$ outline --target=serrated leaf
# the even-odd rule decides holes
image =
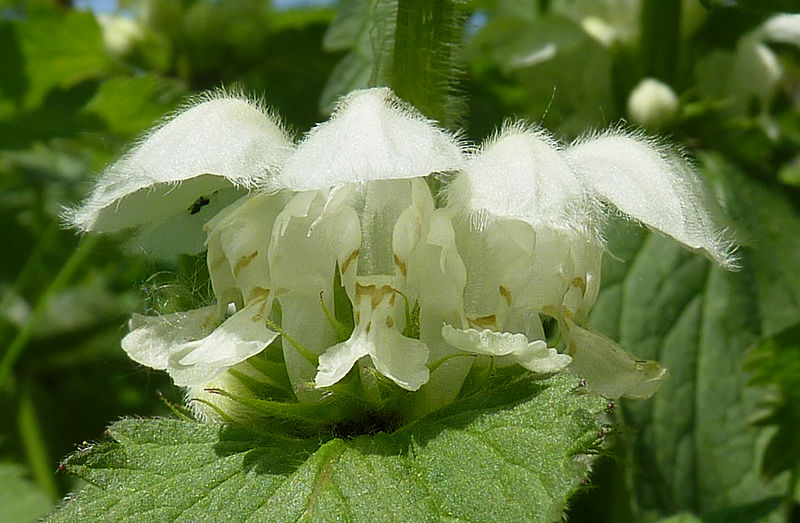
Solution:
[[[0,463],[0,520],[4,521],[24,523],[37,521],[51,510],[52,504],[47,494],[31,481],[25,477],[24,468],[15,464]]]
[[[748,179],[716,156],[706,155],[701,158],[705,170],[717,182],[730,211],[744,228],[741,238],[757,238],[757,244],[740,249],[742,270],[736,273],[721,271],[662,237],[626,234],[624,225],[609,237],[609,250],[624,261],[606,258],[603,274],[608,277],[590,321],[598,330],[612,336],[641,358],[656,359],[669,369],[671,376],[650,402],[624,403],[625,421],[640,430],[631,447],[635,470],[633,485],[643,522],[683,510],[703,516],[728,507],[760,503],[772,497],[783,495],[784,481],[765,483],[760,476],[760,455],[763,445],[763,430],[748,423],[763,393],[747,386],[747,376],[741,370],[743,353],[765,336],[800,314],[800,275],[796,270],[800,253],[799,219],[789,203],[778,193]]]
[[[105,441],[76,453],[65,462],[66,469],[91,483],[50,516],[49,521],[98,520],[171,520],[330,521],[334,520],[365,521],[395,520],[422,521],[449,519],[521,521],[550,521],[560,519],[567,498],[578,489],[589,468],[598,440],[598,416],[606,406],[605,399],[582,392],[575,377],[562,375],[545,382],[523,381],[464,400],[396,431],[343,439],[293,439],[231,427],[163,419],[127,419],[113,424],[108,433],[116,441]]]

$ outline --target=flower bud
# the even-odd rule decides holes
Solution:
[[[637,125],[648,128],[657,128],[669,124],[674,118],[677,112],[679,101],[671,87],[653,78],[646,78],[635,87],[628,98],[627,111],[632,122]]]

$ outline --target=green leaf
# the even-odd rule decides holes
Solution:
[[[759,473],[765,430],[748,423],[764,392],[747,387],[747,376],[740,370],[745,350],[800,316],[800,275],[797,271],[800,248],[800,218],[783,195],[748,178],[717,156],[703,155],[701,159],[705,171],[714,179],[736,223],[742,224],[739,241],[757,237],[757,242],[740,250],[742,271],[724,272],[665,238],[633,232],[621,224],[609,236],[609,249],[618,259],[607,257],[604,266],[605,286],[594,309],[590,323],[644,359],[658,359],[672,374],[650,402],[624,403],[625,421],[640,431],[630,446],[635,469],[633,487],[642,512],[638,517],[645,522],[683,510],[704,516],[727,507],[755,504],[782,494],[787,484],[781,479],[766,484]]]
[[[763,426],[775,425],[777,430],[771,437],[765,451],[763,466],[763,474],[770,479],[787,470],[800,469],[800,390],[800,322],[763,341],[749,352],[745,361],[745,368],[753,373],[750,384],[765,387],[773,387],[775,394],[768,396],[762,407],[763,411],[755,422]]]
[[[54,10],[49,13],[36,16],[35,20],[21,21],[16,24],[20,49],[25,65],[24,70],[29,83],[25,103],[28,108],[33,108],[39,104],[50,90],[57,87],[66,89],[86,80],[100,77],[107,73],[111,67],[110,61],[104,50],[101,31],[93,14],[89,12],[70,10],[65,12]]]
[[[110,131],[125,138],[134,137],[148,128],[166,113],[174,108],[177,103],[186,93],[186,87],[179,82],[162,78],[149,74],[131,78],[121,77],[112,78],[100,84],[95,95],[87,104],[84,111],[105,121]]]
[[[389,84],[389,72],[393,51],[397,4],[389,0],[348,0],[343,2],[324,38],[324,47],[330,51],[349,51],[333,70],[320,98],[319,106],[322,111],[329,113],[339,97],[353,90],[369,87]]]
[[[513,386],[491,390],[453,405],[394,432],[352,437],[293,439],[239,428],[163,419],[128,419],[115,423],[108,431],[114,441],[105,441],[76,453],[65,462],[67,470],[87,480],[90,485],[66,502],[48,521],[101,520],[157,520],[352,521],[460,519],[464,520],[551,521],[560,519],[567,498],[578,489],[598,448],[598,418],[607,401],[582,391],[575,377],[562,375],[545,382],[517,381]]]
[[[512,98],[515,111],[525,111],[531,121],[545,121],[548,126],[557,127],[565,134],[577,135],[583,133],[588,125],[604,126],[616,111],[612,93],[611,58],[608,49],[592,38],[573,20],[555,13],[535,18],[507,15],[493,16],[469,43],[468,53],[473,64],[490,64],[523,88],[521,93],[505,94],[504,98]],[[502,86],[495,79],[493,89],[497,89]]]
[[[0,514],[2,520],[24,523],[37,521],[51,510],[52,504],[47,494],[35,484],[25,477],[24,468],[17,465],[6,463],[0,463],[0,507],[2,507]]]

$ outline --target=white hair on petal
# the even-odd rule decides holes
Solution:
[[[728,269],[736,268],[733,242],[720,224],[721,209],[719,203],[708,193],[691,160],[683,149],[668,145],[660,139],[644,135],[641,131],[630,131],[621,126],[615,126],[603,131],[594,131],[577,139],[566,151],[567,160],[584,185],[600,199],[626,217],[673,238],[688,247],[703,251],[713,260]]]
[[[261,100],[245,97],[242,93],[219,89],[193,97],[140,137],[124,155],[101,174],[90,197],[81,206],[64,211],[63,218],[69,225],[85,231],[109,232],[150,223],[162,223],[165,219],[177,214],[198,198],[226,187],[253,188],[265,185],[268,178],[279,169],[291,152],[292,145],[282,124]]]

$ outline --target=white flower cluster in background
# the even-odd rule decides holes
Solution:
[[[599,289],[605,217],[612,209],[705,254],[726,268],[734,263],[698,177],[682,156],[647,138],[618,131],[596,134],[564,147],[539,128],[511,124],[473,150],[382,87],[352,92],[340,101],[334,115],[294,145],[274,116],[252,101],[223,94],[207,97],[160,126],[103,174],[88,201],[69,215],[70,222],[82,230],[108,232],[137,227],[139,245],[162,254],[208,250],[207,261],[217,304],[191,311],[157,316],[134,316],[122,347],[138,363],[166,371],[195,398],[233,367],[239,368],[279,339],[288,377],[299,400],[314,403],[352,371],[367,369],[408,391],[416,391],[426,411],[454,401],[474,362],[488,359],[501,366],[517,364],[544,378],[571,366],[596,391],[610,397],[650,397],[668,373],[655,362],[641,361],[584,325]],[[334,318],[343,310],[352,315],[348,326]],[[546,325],[558,325],[558,336],[547,336]],[[350,300],[344,310],[336,292]],[[430,188],[443,183],[436,195]]]

